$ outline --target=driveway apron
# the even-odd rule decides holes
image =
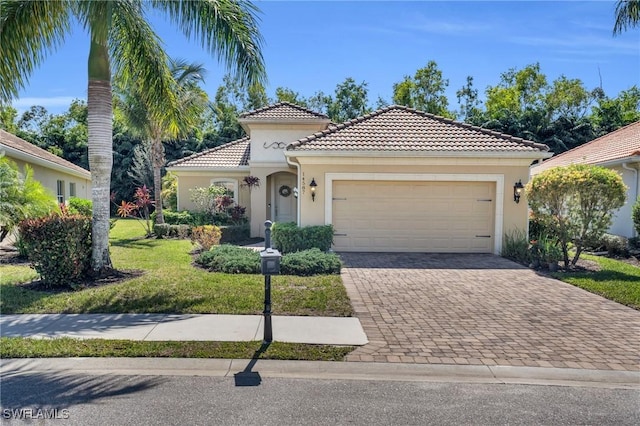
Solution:
[[[340,253],[345,265],[342,272],[343,280],[357,316],[360,320],[370,342],[348,355],[347,361],[368,361],[448,364],[527,366],[640,371],[640,312],[557,280],[542,275],[495,255],[472,254],[378,253]]]

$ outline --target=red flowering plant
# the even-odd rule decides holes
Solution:
[[[152,230],[151,209],[154,205],[154,202],[151,197],[151,191],[144,185],[135,189],[134,202],[122,200],[120,205],[116,204],[118,217],[127,218],[135,218],[141,223],[145,230],[147,238],[152,235]]]

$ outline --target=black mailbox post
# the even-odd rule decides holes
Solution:
[[[267,220],[265,223],[265,250],[260,252],[261,266],[261,271],[265,278],[265,288],[264,311],[264,342],[269,343],[273,341],[272,332],[271,303],[271,275],[278,275],[280,272],[280,262],[281,256],[278,250],[271,248],[271,242],[270,237],[272,222]]]

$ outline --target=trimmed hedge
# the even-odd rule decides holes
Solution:
[[[83,199],[75,197],[69,197],[69,203],[68,207],[71,214],[76,214],[88,217],[92,217],[92,201],[87,199]]]
[[[164,238],[174,238],[185,239],[190,238],[191,234],[191,226],[185,224],[177,225],[161,224],[157,224],[153,226],[153,231],[157,238],[161,239]]]
[[[177,212],[169,210],[163,210],[163,214],[165,225],[194,225],[194,219],[192,215],[187,211],[183,211]],[[151,217],[155,224],[157,214],[154,211],[151,216]]]
[[[89,274],[91,262],[91,218],[80,215],[72,215],[62,216],[53,215],[42,218],[25,220],[19,224],[20,238],[30,261],[35,270],[39,273],[42,280],[48,287],[55,287],[66,286],[81,282]]]
[[[288,223],[275,223],[272,228],[271,238],[273,246],[284,253],[291,253],[316,248],[324,252],[328,252],[333,241],[333,229],[332,225],[315,226],[298,227],[294,222]]]
[[[199,255],[195,263],[217,272],[232,273],[260,274],[260,253],[254,250],[230,245],[221,245]],[[323,274],[340,274],[341,262],[338,256],[333,253],[325,253],[317,248],[283,255],[281,262],[281,275],[288,275],[309,276]]]
[[[219,227],[222,234],[220,241],[220,244],[229,243],[235,243],[249,239],[250,235],[250,228],[249,224],[244,224],[242,225],[235,225],[221,226]]]

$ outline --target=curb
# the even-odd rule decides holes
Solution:
[[[498,384],[516,384],[635,389],[640,389],[640,372],[532,367],[446,365],[387,363],[360,363],[321,361],[291,361],[235,359],[153,358],[38,358],[34,359],[0,359],[0,375],[7,376],[39,374],[75,375],[79,374],[98,375],[138,375],[232,377],[237,374],[258,373],[261,378],[294,378],[299,379],[440,382]]]

